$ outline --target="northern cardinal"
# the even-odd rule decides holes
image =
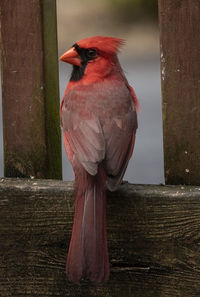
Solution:
[[[139,108],[139,103],[132,87],[128,84],[117,57],[118,50],[124,44],[122,39],[111,37],[96,36],[78,41],[60,57],[60,60],[73,65],[72,73],[61,103],[60,111],[64,142],[66,153],[72,165],[75,176],[75,214],[71,240],[69,248],[66,266],[66,273],[70,281],[77,282],[84,278],[96,282],[106,281],[109,277],[109,265],[106,232],[106,187],[113,192],[120,184],[133,151],[137,126],[137,117],[136,112]]]

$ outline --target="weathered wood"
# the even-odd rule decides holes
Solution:
[[[45,113],[46,135],[47,155],[48,173],[47,177],[60,179],[62,176],[62,169],[61,146],[60,124],[59,107],[59,83],[58,78],[57,39],[57,23],[56,4],[56,0],[41,0],[42,18],[43,29],[44,67],[44,78],[45,82],[44,86],[45,96]]]
[[[56,15],[55,0],[47,1],[6,0],[8,1],[0,1],[0,21],[2,85],[3,121],[4,151],[5,162],[4,166],[5,170],[5,176],[24,177],[30,177],[61,178],[61,154],[60,125],[58,112],[59,108],[58,75],[57,57],[56,20]]]
[[[4,297],[13,296],[63,296],[99,296],[139,297],[143,296],[154,297],[194,297],[199,296],[200,284],[200,187],[190,186],[151,186],[123,184],[116,193],[109,193],[107,201],[107,220],[108,242],[111,266],[111,277],[107,283],[97,285],[86,282],[75,284],[68,282],[65,275],[65,264],[68,245],[70,240],[74,208],[73,193],[73,183],[49,180],[33,180],[1,179],[0,184],[0,232],[1,254],[0,268],[1,272],[0,285],[0,292]]]
[[[199,98],[200,94],[200,7],[200,1],[196,0],[159,0],[160,37],[161,49],[161,74],[162,86],[163,108],[164,139],[165,173],[166,183],[171,184],[200,184],[200,102]]]

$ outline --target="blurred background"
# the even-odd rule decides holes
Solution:
[[[141,112],[138,117],[139,122],[134,153],[127,170],[124,179],[134,183],[152,183],[158,184],[164,182],[163,148],[162,133],[161,96],[160,78],[159,43],[157,0],[76,0],[72,1],[58,0],[57,3],[58,27],[58,47],[60,55],[81,38],[97,35],[103,35],[119,37],[125,39],[126,43],[119,56],[120,62],[129,82],[134,88],[141,105]],[[71,66],[61,62],[59,63],[60,81],[60,97],[62,98],[67,82],[70,76]],[[63,179],[68,180],[73,179],[73,174],[63,149]]]
[[[134,153],[127,170],[124,179],[134,183],[158,184],[164,182],[163,148],[162,135],[161,92],[160,79],[159,42],[158,22],[157,17],[157,0],[67,0],[57,0],[58,47],[59,56],[81,38],[97,35],[113,36],[126,39],[126,43],[119,55],[120,62],[129,82],[134,88],[141,105],[141,112],[138,117],[139,127],[137,133],[136,143]],[[59,62],[60,98],[62,99],[63,94],[71,72],[71,66],[64,63]],[[63,180],[73,180],[73,172],[65,154],[63,146]],[[1,109],[0,111],[0,176],[3,176],[3,153],[2,126]]]

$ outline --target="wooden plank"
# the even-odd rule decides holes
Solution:
[[[45,98],[45,113],[46,133],[46,137],[48,168],[48,178],[53,178],[62,179],[62,169],[61,146],[61,141],[59,107],[59,91],[58,68],[58,60],[57,37],[57,21],[56,0],[42,0],[41,2],[43,31],[44,65],[44,79],[45,81],[44,86]]]
[[[3,124],[5,168],[5,176],[24,177],[28,177],[32,176],[40,178],[42,177],[61,178],[61,147],[58,108],[59,104],[56,35],[55,0],[50,1],[34,1],[18,0],[16,1],[9,0],[5,1],[0,1],[1,46],[2,91],[3,113]],[[47,25],[49,29],[49,34],[47,34]]]
[[[13,296],[95,296],[158,297],[179,297],[199,296],[200,288],[200,196],[200,187],[190,186],[152,186],[123,184],[116,193],[109,193],[107,201],[107,220],[108,242],[111,266],[111,273],[110,280],[106,283],[97,285],[86,282],[75,284],[68,282],[65,275],[65,264],[68,245],[70,239],[74,209],[73,192],[73,183],[50,180],[34,180],[0,179],[0,231],[1,253],[0,268],[1,272],[0,285],[0,291],[4,297]]]
[[[199,17],[200,13],[200,2],[197,0],[192,1],[188,0],[159,0],[160,37],[161,51],[161,76],[162,86],[163,108],[164,142],[165,168],[165,176],[167,184],[200,184],[200,99],[199,101],[200,92],[200,21]]]

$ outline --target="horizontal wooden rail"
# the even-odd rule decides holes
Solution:
[[[0,285],[0,295],[5,297],[12,296],[42,296],[46,297],[51,296],[99,296],[118,296],[122,297],[145,296],[151,297],[199,296],[200,288],[200,187],[190,186],[170,186],[137,185],[123,184],[116,193],[108,193],[107,210],[107,223],[109,252],[111,265],[111,274],[110,279],[107,283],[97,285],[85,282],[74,284],[67,281],[65,274],[65,264],[68,245],[70,240],[74,208],[73,193],[73,183],[51,180],[0,179],[0,222],[1,228],[0,232],[1,254],[0,268],[1,272]]]

